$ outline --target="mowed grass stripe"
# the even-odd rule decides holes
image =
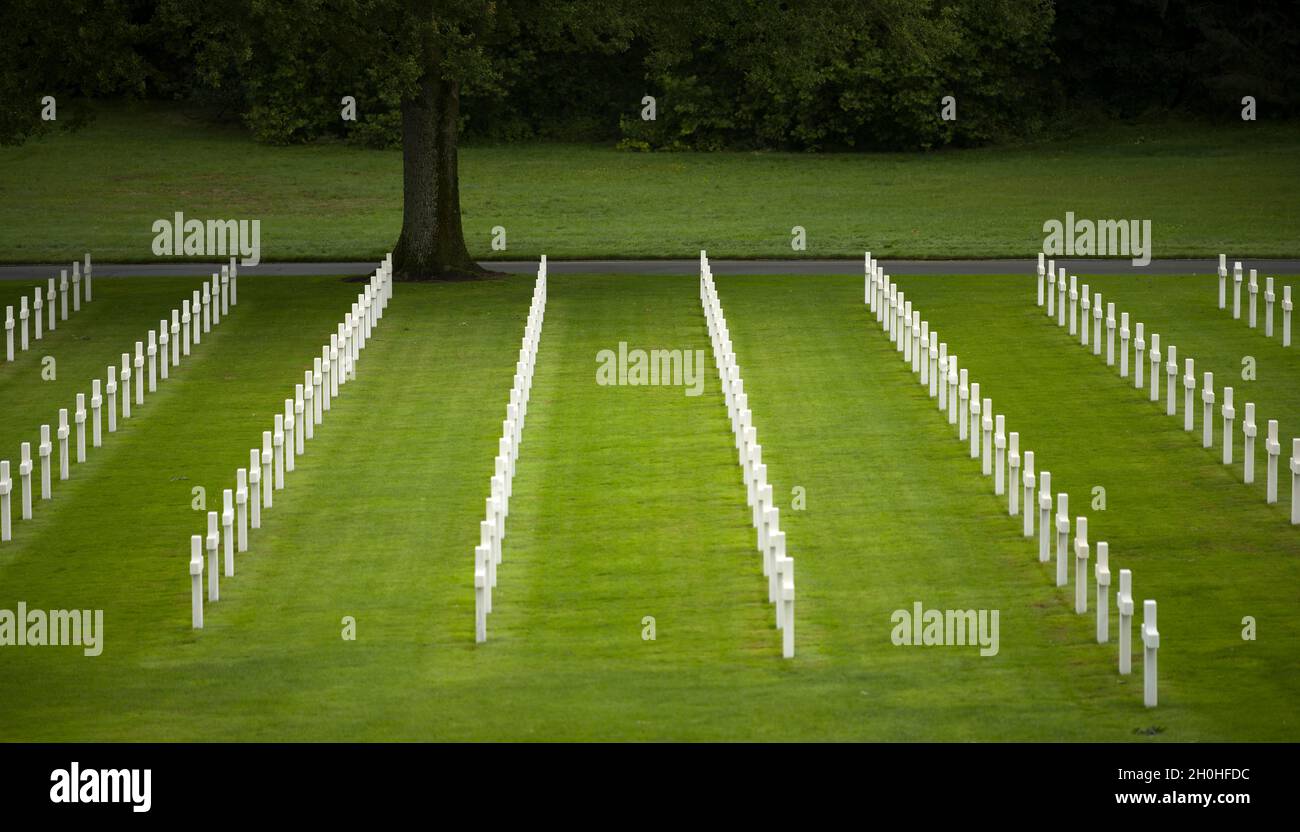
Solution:
[[[1140,685],[1114,677],[1111,652],[1094,644],[1091,621],[1080,620],[1036,566],[1036,549],[1022,540],[1019,524],[993,505],[992,489],[894,349],[862,305],[860,282],[837,277],[725,277],[717,279],[752,401],[765,402],[765,459],[778,496],[797,486],[807,489],[807,510],[782,513],[797,567],[800,649],[816,665],[842,719],[827,729],[832,737],[907,740],[1126,738],[1151,718],[1142,712]],[[917,601],[929,609],[999,609],[1001,649],[996,657],[980,657],[975,647],[896,647],[891,643],[892,613]]]
[[[1267,419],[1277,419],[1286,455],[1290,453],[1289,438],[1300,435],[1300,338],[1299,321],[1293,321],[1293,345],[1282,347],[1282,287],[1289,283],[1300,289],[1300,280],[1295,276],[1278,276],[1275,280],[1274,333],[1272,338],[1264,337],[1264,276],[1259,277],[1257,329],[1248,328],[1248,294],[1243,283],[1242,316],[1238,321],[1231,316],[1232,280],[1228,280],[1227,310],[1217,308],[1217,276],[1079,275],[1090,285],[1090,292],[1103,292],[1103,303],[1116,302],[1116,320],[1124,310],[1130,313],[1131,329],[1139,320],[1145,323],[1148,346],[1152,332],[1161,334],[1162,365],[1167,361],[1167,345],[1176,344],[1179,362],[1178,397],[1179,422],[1182,414],[1182,378],[1186,357],[1194,358],[1197,377],[1196,401],[1196,440],[1200,439],[1201,411],[1200,393],[1205,371],[1213,372],[1216,391],[1215,416],[1215,441],[1220,455],[1222,387],[1233,386],[1236,412],[1234,460],[1239,479],[1242,454],[1241,426],[1246,402],[1254,401],[1261,437],[1265,436]],[[1255,360],[1255,380],[1243,379],[1243,359],[1249,356]],[[1257,471],[1263,471],[1263,439],[1256,442]],[[1120,349],[1116,332],[1117,364]],[[1033,306],[1033,297],[1027,297],[1027,306]],[[1122,384],[1115,368],[1116,384]],[[1130,361],[1135,356],[1130,343]],[[1043,314],[1042,325],[1049,323]],[[1061,336],[1068,343],[1068,333]]]
[[[551,657],[550,675],[589,677],[564,696],[580,695],[594,673],[603,678],[597,684],[658,673],[687,688],[710,677],[709,667],[732,666],[751,659],[780,663],[778,638],[769,617],[760,563],[753,545],[742,483],[692,278],[553,277],[508,525],[505,552],[484,652]],[[605,348],[617,352],[621,340],[631,349],[700,350],[704,360],[703,395],[687,396],[682,386],[598,386],[596,354]],[[616,721],[610,715],[587,729],[596,737],[642,736],[633,708]],[[685,708],[678,726],[662,721],[645,733],[662,738],[687,729],[691,719]],[[656,640],[642,640],[644,616],[656,619]]]
[[[35,340],[35,319],[29,318],[29,350],[21,352],[18,312],[15,308],[15,362],[0,362],[0,457],[17,461],[21,441],[31,442],[35,459],[40,424],[51,424],[52,435],[57,427],[58,409],[67,407],[72,426],[76,394],[85,393],[88,414],[93,379],[99,379],[105,387],[108,366],[113,365],[120,374],[121,353],[128,352],[134,357],[136,340],[147,344],[148,331],[155,330],[165,316],[170,322],[170,309],[178,309],[202,283],[201,278],[166,278],[128,279],[108,278],[95,280],[95,300],[74,314],[70,309],[68,321],[59,320],[54,333],[49,332],[47,310],[41,310],[45,318],[42,341]],[[208,340],[225,339],[225,330],[246,311],[245,303],[231,309],[231,318],[204,337],[195,354],[200,358],[214,346]],[[52,381],[42,376],[44,358],[54,358]],[[184,358],[176,373],[183,378],[192,358]],[[102,416],[104,436],[108,437],[106,410]],[[89,447],[90,416],[87,425]],[[250,289],[249,300],[257,290]]]
[[[1168,331],[1179,348],[1178,416],[1165,416],[1164,391],[1158,408],[1123,379],[1100,358],[1074,343],[1032,302],[1032,277],[932,278],[903,277],[897,282],[993,400],[995,411],[1008,414],[1008,430],[1021,431],[1021,448],[1036,451],[1038,470],[1052,471],[1054,491],[1070,493],[1071,516],[1090,515],[1089,538],[1110,543],[1112,574],[1123,568],[1133,569],[1135,600],[1158,600],[1162,641],[1160,721],[1174,738],[1294,739],[1298,729],[1289,704],[1300,690],[1300,673],[1293,663],[1300,627],[1294,614],[1300,570],[1300,532],[1288,522],[1289,481],[1281,480],[1279,505],[1265,505],[1263,440],[1257,443],[1256,486],[1242,485],[1240,421],[1245,402],[1254,396],[1286,424],[1295,424],[1300,409],[1290,356],[1275,357],[1272,370],[1253,383],[1237,382],[1237,462],[1231,467],[1221,465],[1221,431],[1216,402],[1215,448],[1201,448],[1199,377],[1195,432],[1183,432],[1182,357],[1196,357],[1197,371],[1212,370],[1219,386],[1238,369],[1242,336],[1197,313],[1195,299],[1210,285],[1180,279],[1118,280],[1105,284],[1130,311],[1161,307],[1161,297],[1187,316],[1185,322],[1155,319],[1165,350]],[[1240,638],[1245,615],[1268,622],[1268,632],[1251,643]],[[1094,486],[1106,488],[1106,511],[1092,510]],[[1185,713],[1187,725],[1175,731]]]
[[[409,676],[412,653],[435,642],[473,639],[470,584],[454,587],[445,579],[453,553],[473,550],[476,488],[457,489],[490,469],[495,421],[479,405],[479,385],[493,384],[507,390],[513,366],[514,319],[527,308],[528,288],[517,281],[401,287],[348,385],[251,541],[251,553],[237,559],[236,578],[222,580],[222,601],[208,607],[205,631],[190,631],[185,569],[190,534],[204,532],[205,517],[189,508],[191,486],[205,485],[209,508],[219,510],[221,497],[295,382],[352,300],[359,285],[324,277],[309,284],[271,279],[241,286],[241,315],[221,324],[222,339],[198,355],[188,378],[169,381],[114,442],[89,461],[54,510],[38,515],[39,533],[0,553],[10,603],[105,609],[106,648],[96,660],[62,649],[4,649],[0,685],[7,705],[0,731],[6,738],[203,739],[395,736],[370,724],[405,712],[402,707],[376,708],[373,693]],[[342,615],[357,617],[358,642],[341,641]],[[447,613],[459,602],[464,616]]]

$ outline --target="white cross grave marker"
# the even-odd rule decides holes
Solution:
[[[1280,454],[1280,446],[1278,438],[1278,420],[1269,420],[1267,426],[1267,436],[1265,446],[1267,457],[1266,502],[1271,505],[1278,501],[1277,493],[1278,463],[1278,458]]]
[[[235,521],[234,494],[232,489],[223,489],[223,509],[221,517],[221,523],[224,542],[224,569],[226,577],[234,577],[234,525]]]
[[[201,535],[192,535],[191,540],[191,557],[189,567],[191,577],[192,601],[192,629],[203,629],[203,606],[202,585],[203,557],[202,553],[203,539]]]
[[[1034,532],[1034,522],[1035,508],[1033,500],[1036,481],[1034,466],[1034,452],[1028,450],[1024,452],[1022,481],[1023,493],[1023,537],[1032,537]]]
[[[1087,534],[1087,517],[1076,517],[1075,560],[1076,566],[1075,570],[1076,588],[1075,606],[1076,614],[1086,614],[1088,602],[1087,595],[1087,564],[1090,549]]]
[[[1159,634],[1157,627],[1157,605],[1155,600],[1144,600],[1144,616],[1142,634],[1144,649],[1144,705],[1149,708],[1157,707],[1157,654],[1160,643]]]
[[[1051,481],[1051,473],[1044,470],[1039,476],[1040,489],[1038,498],[1039,512],[1040,543],[1039,548],[1039,562],[1046,563],[1050,558],[1050,547],[1053,534],[1053,525],[1051,517],[1052,502]]]
[[[1243,421],[1243,447],[1244,481],[1248,485],[1254,482],[1255,440],[1257,433],[1257,426],[1255,420],[1255,403],[1246,403]]]
[[[208,512],[207,521],[208,521],[206,543],[208,566],[208,601],[213,602],[219,601],[219,564],[218,549],[220,541],[220,536],[218,528],[218,515],[216,511]]]
[[[32,520],[32,489],[31,476],[33,467],[30,442],[22,442],[20,448],[20,456],[19,471],[22,493],[22,511],[21,515],[23,520]]]
[[[1118,641],[1119,675],[1131,675],[1131,655],[1132,621],[1134,609],[1131,591],[1131,570],[1121,569],[1119,575],[1119,588],[1117,596],[1117,608],[1119,615]]]
[[[1099,644],[1107,643],[1109,638],[1109,597],[1110,573],[1108,562],[1108,543],[1104,541],[1099,541],[1096,546],[1096,561],[1094,569],[1094,573],[1096,584],[1096,637]]]
[[[1203,377],[1203,383],[1201,395],[1203,406],[1202,420],[1203,424],[1203,448],[1211,448],[1213,443],[1213,408],[1216,398],[1213,386],[1213,372],[1204,372]]]
[[[1057,495],[1057,511],[1056,520],[1057,542],[1056,565],[1056,583],[1057,587],[1068,585],[1068,576],[1067,551],[1069,545],[1070,521],[1068,509],[1068,494],[1060,491]]]

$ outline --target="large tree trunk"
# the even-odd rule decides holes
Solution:
[[[400,280],[454,279],[485,273],[469,255],[463,237],[458,184],[459,83],[442,79],[431,73],[422,78],[417,94],[402,103],[403,157],[403,226],[393,254],[394,272]]]

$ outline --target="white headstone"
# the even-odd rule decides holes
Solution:
[[[487,601],[489,589],[487,579],[487,571],[489,558],[487,547],[480,545],[475,547],[474,576],[475,598],[475,637],[476,643],[484,643],[487,638],[487,616],[488,608]]]
[[[1101,336],[1104,313],[1102,294],[1099,292],[1094,293],[1093,308],[1094,323],[1093,340],[1093,355],[1101,356]]]
[[[1056,520],[1057,542],[1056,567],[1056,586],[1065,586],[1068,582],[1068,572],[1067,551],[1069,547],[1070,521],[1068,509],[1068,494],[1060,491],[1057,495],[1057,511]]]
[[[107,396],[108,426],[109,433],[116,432],[117,425],[116,420],[117,407],[116,403],[117,381],[116,367],[110,365],[107,369],[107,378],[105,387],[105,391]]]
[[[67,270],[61,270],[60,278],[59,291],[61,302],[61,314],[60,319],[64,321],[68,321],[69,290],[69,286]]]
[[[74,261],[72,276],[73,289],[72,293],[73,297],[73,312],[80,311],[81,303],[81,282],[80,265],[79,261]]]
[[[1228,465],[1233,462],[1233,445],[1234,441],[1233,428],[1233,422],[1235,418],[1235,409],[1233,405],[1233,387],[1224,387],[1224,402],[1221,408],[1221,412],[1223,420],[1223,464]]]
[[[255,530],[261,528],[262,473],[262,463],[260,451],[254,447],[250,452],[250,459],[248,473],[250,512],[250,528]]]
[[[84,273],[85,299],[87,303],[92,302],[93,298],[92,269],[91,254],[87,252],[84,256]]]
[[[1274,329],[1274,306],[1276,299],[1274,288],[1274,277],[1267,277],[1264,296],[1265,304],[1265,333],[1266,337],[1272,337]]]
[[[236,509],[237,537],[237,550],[241,553],[248,551],[249,505],[248,469],[240,467],[237,471],[237,479],[234,497]]]
[[[47,330],[52,333],[56,331],[57,325],[56,317],[57,315],[57,292],[54,278],[50,278],[48,282],[46,295],[47,321]]]
[[[1120,374],[1121,378],[1127,378],[1129,374],[1129,346],[1131,335],[1129,327],[1129,313],[1125,312],[1121,314],[1119,334],[1120,342]]]
[[[148,359],[148,392],[152,394],[156,391],[157,375],[157,352],[156,333],[151,329],[147,335],[147,347],[146,352]]]
[[[52,495],[51,482],[52,473],[51,463],[52,448],[49,425],[41,425],[41,442],[38,447],[41,469],[41,483],[42,491],[41,500],[50,500]]]
[[[1088,284],[1082,284],[1080,341],[1082,346],[1086,347],[1090,346],[1091,316],[1092,302]]]
[[[310,395],[311,391],[311,372],[306,370],[304,383],[295,385],[294,411],[295,415],[295,431],[296,453],[301,456],[305,451],[305,442],[313,436]]]
[[[947,410],[948,366],[949,361],[947,353],[947,342],[939,342],[938,349],[937,372],[932,372],[931,379],[932,398],[937,392],[937,403],[939,411],[943,413]],[[936,354],[932,348],[931,353],[932,357]]]
[[[35,321],[35,327],[34,338],[38,341],[42,340],[43,336],[43,317],[42,310],[44,306],[43,303],[41,290],[38,286],[35,290],[33,306],[33,314]]]
[[[1034,495],[1036,480],[1034,465],[1034,451],[1024,451],[1022,480],[1023,496],[1023,537],[1032,537],[1034,530],[1034,518],[1035,514]]]
[[[1045,254],[1040,251],[1038,255],[1037,274],[1037,305],[1042,308],[1045,303],[1045,264],[1044,260]]]
[[[1282,347],[1291,347],[1291,286],[1282,286]],[[36,337],[40,337],[39,333]]]
[[[179,366],[180,355],[180,351],[182,343],[180,317],[179,310],[173,309],[171,316],[170,331],[171,353],[171,364],[173,368]]]
[[[1291,489],[1292,493],[1291,508],[1291,523],[1295,525],[1300,524],[1300,438],[1293,438],[1293,450],[1289,465],[1291,473]]]
[[[320,425],[322,421],[322,408],[323,404],[322,385],[322,358],[314,358],[311,375],[313,410],[313,421],[315,425]]]
[[[1216,398],[1213,386],[1213,372],[1204,372],[1203,377],[1203,383],[1201,395],[1203,406],[1202,420],[1203,424],[1203,448],[1211,448],[1213,443],[1213,411]]]
[[[208,564],[208,600],[213,603],[219,600],[220,571],[218,549],[220,542],[220,535],[218,527],[218,514],[214,511],[208,512],[207,521],[206,553]]]
[[[273,471],[273,439],[271,431],[263,431],[263,446],[261,456],[262,509],[267,510],[273,508],[273,494],[275,479]]]
[[[1159,633],[1157,627],[1157,606],[1155,600],[1144,600],[1144,615],[1142,633],[1144,648],[1144,705],[1149,708],[1156,707],[1158,699],[1157,692],[1157,654],[1160,643]]]
[[[980,455],[981,439],[980,433],[981,429],[981,411],[980,386],[979,382],[973,382],[969,385],[970,397],[969,405],[970,415],[969,437],[970,441],[970,459],[978,459]]]
[[[222,530],[224,541],[224,569],[226,577],[234,577],[234,528],[235,520],[234,493],[232,489],[223,489],[223,511],[221,516]]]
[[[1050,260],[1047,273],[1047,303],[1046,314],[1050,317],[1055,317],[1055,300],[1056,284],[1055,277],[1056,273],[1055,269],[1054,260]]]
[[[12,539],[11,520],[11,504],[12,482],[10,475],[10,462],[6,460],[0,460],[0,542],[7,542]],[[24,622],[19,626],[26,626]]]
[[[203,556],[202,552],[203,538],[199,535],[193,535],[191,539],[191,556],[189,569],[191,577],[192,599],[192,628],[197,629],[203,628],[203,599],[202,586]]]
[[[1045,563],[1050,560],[1050,549],[1054,534],[1054,524],[1051,517],[1052,504],[1051,475],[1049,471],[1044,471],[1038,476],[1040,489],[1038,498],[1040,538],[1039,553],[1039,561]]]
[[[170,338],[167,319],[161,319],[157,337],[160,356],[158,363],[161,379],[167,380],[169,376],[169,362],[168,358]]]
[[[982,464],[982,472],[984,476],[992,476],[992,436],[994,424],[994,416],[991,405],[991,399],[985,397],[982,401],[980,413],[980,423],[982,439],[980,453]]]
[[[1076,614],[1083,614],[1087,612],[1087,563],[1089,556],[1090,548],[1087,535],[1087,517],[1076,517],[1075,558],[1076,567],[1075,572],[1076,590],[1075,604]]]
[[[1144,323],[1138,322],[1135,327],[1135,332],[1134,347],[1135,351],[1134,370],[1134,385],[1135,389],[1142,390],[1144,386],[1144,355],[1146,348],[1146,342],[1144,336]]]
[[[136,342],[136,356],[134,360],[134,372],[129,375],[128,379],[134,379],[136,393],[134,402],[138,405],[142,405],[143,401],[144,380],[143,365],[143,347],[142,342]],[[129,384],[124,384],[123,388],[124,400],[124,417],[130,416],[129,407],[129,392],[130,388]],[[128,365],[131,361],[129,354],[124,354],[124,366]]]
[[[1183,378],[1184,394],[1184,430],[1190,433],[1194,428],[1194,406],[1193,402],[1196,384],[1196,378],[1194,372],[1194,359],[1188,358],[1185,361],[1185,373]]]
[[[200,291],[202,296],[200,298],[202,310],[202,330],[203,334],[207,334],[211,332],[211,328],[214,322],[214,315],[220,312],[214,309],[212,301],[211,285],[205,280]]]
[[[285,412],[283,416],[285,446],[284,450],[285,468],[286,473],[294,471],[296,458],[297,434],[296,424],[295,401],[291,398],[285,400]]]
[[[968,371],[963,367],[960,371],[958,390],[958,415],[959,441],[965,441],[968,437],[968,422],[967,415],[970,392],[968,384]],[[950,356],[950,363],[954,360]]]
[[[1241,315],[1241,295],[1243,276],[1241,261],[1234,262],[1234,274],[1233,319],[1240,319]]]
[[[1115,366],[1115,341],[1116,331],[1115,304],[1109,301],[1106,308],[1106,318],[1105,322],[1106,330],[1106,360],[1107,366]]]
[[[1096,637],[1099,644],[1107,643],[1109,639],[1109,598],[1110,572],[1108,564],[1108,543],[1104,541],[1099,541],[1096,546],[1096,561],[1094,569],[1094,574],[1096,582]]]
[[[1242,427],[1243,431],[1243,448],[1244,482],[1248,484],[1254,483],[1255,439],[1257,432],[1257,426],[1255,422],[1255,403],[1246,403]]]
[[[59,413],[59,423],[57,433],[57,437],[59,441],[60,463],[60,481],[67,481],[70,475],[69,464],[69,441],[70,429],[68,419],[68,412],[67,408],[60,408]]]
[[[1178,373],[1177,354],[1177,349],[1175,345],[1170,345],[1167,351],[1166,373],[1167,379],[1167,416],[1176,416],[1176,381]]]
[[[1257,275],[1257,270],[1252,268],[1249,274],[1248,297],[1248,327],[1252,329],[1256,328],[1257,324],[1257,298],[1259,290]]]
[[[1226,280],[1227,276],[1226,255],[1221,253],[1219,256],[1219,265],[1218,269],[1219,283],[1218,308],[1222,310],[1226,308]]]
[[[948,368],[947,382],[948,388],[947,396],[948,402],[948,422],[950,426],[956,424],[958,420],[958,357],[954,354],[950,354],[948,360]]]
[[[29,349],[29,316],[28,299],[25,295],[20,298],[19,318],[20,336],[20,349],[25,352]]]
[[[6,343],[6,362],[13,362],[15,358],[15,348],[14,331],[16,324],[13,306],[7,306],[4,324]]]
[[[783,612],[782,642],[783,646],[783,658],[794,658],[795,650],[794,638],[795,628],[794,612],[795,596],[794,573],[794,560],[783,555],[785,540],[781,539],[779,546],[782,551],[781,555],[777,557],[778,570],[781,576],[781,594],[780,601]]]
[[[276,413],[274,417],[274,430],[272,435],[274,455],[274,490],[283,490],[285,486],[284,478],[285,470],[285,457],[284,450],[285,434],[284,417],[282,413]]]
[[[1057,287],[1059,300],[1057,311],[1057,325],[1063,328],[1066,324],[1066,305],[1067,290],[1066,271],[1064,267],[1058,268],[1058,278]]]
[[[32,489],[31,476],[33,468],[30,443],[22,442],[20,448],[20,455],[19,472],[22,494],[22,510],[21,515],[23,520],[32,520]]]
[[[1280,454],[1280,445],[1278,437],[1278,420],[1269,420],[1267,426],[1267,434],[1265,446],[1267,457],[1266,499],[1268,504],[1275,504],[1278,500],[1277,494],[1278,458]]]
[[[76,426],[77,442],[76,458],[78,464],[85,463],[86,449],[85,425],[87,417],[85,406],[85,394],[79,392],[76,396],[76,408],[74,412],[74,418]]]
[[[1078,304],[1079,298],[1078,277],[1071,274],[1069,288],[1069,334],[1076,337],[1078,328]]]
[[[1151,346],[1149,354],[1150,368],[1150,402],[1159,402],[1160,370],[1162,357],[1160,349],[1160,334],[1153,334],[1151,338]]]
[[[189,356],[191,351],[191,345],[192,341],[191,334],[191,300],[183,301],[181,318],[182,330],[182,340],[181,345],[184,356]]]
[[[1005,492],[1006,437],[1005,432],[1005,417],[1001,414],[996,414],[994,421],[993,448],[994,452],[994,474],[995,496],[1002,496]],[[1013,493],[1016,488],[1012,488]]]
[[[1131,671],[1131,649],[1132,621],[1134,609],[1131,590],[1131,570],[1121,569],[1119,575],[1119,589],[1117,595],[1117,610],[1119,614],[1118,641],[1119,675],[1129,675]]]

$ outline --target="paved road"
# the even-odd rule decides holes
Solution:
[[[1032,273],[1037,261],[1027,259],[963,260],[883,260],[887,272],[896,275],[956,274],[971,275]],[[714,274],[862,274],[862,260],[793,259],[789,260],[712,260]],[[1080,259],[1058,260],[1068,271],[1086,274],[1216,274],[1217,258],[1155,260],[1143,268],[1133,267],[1128,259]],[[612,260],[548,261],[549,273],[603,273],[673,275],[697,273],[698,261],[694,259],[674,260]],[[240,267],[241,275],[278,276],[299,276],[366,273],[374,267],[370,262],[317,263],[264,263],[254,267]],[[95,277],[136,276],[196,276],[213,273],[212,265],[163,261],[144,264],[95,264]],[[26,266],[0,266],[0,279],[28,279],[58,276],[59,266],[46,264]],[[1300,274],[1300,260],[1294,259],[1247,260],[1247,268],[1257,268],[1261,274]],[[536,261],[496,261],[484,263],[486,268],[513,273],[530,273],[536,270]]]

